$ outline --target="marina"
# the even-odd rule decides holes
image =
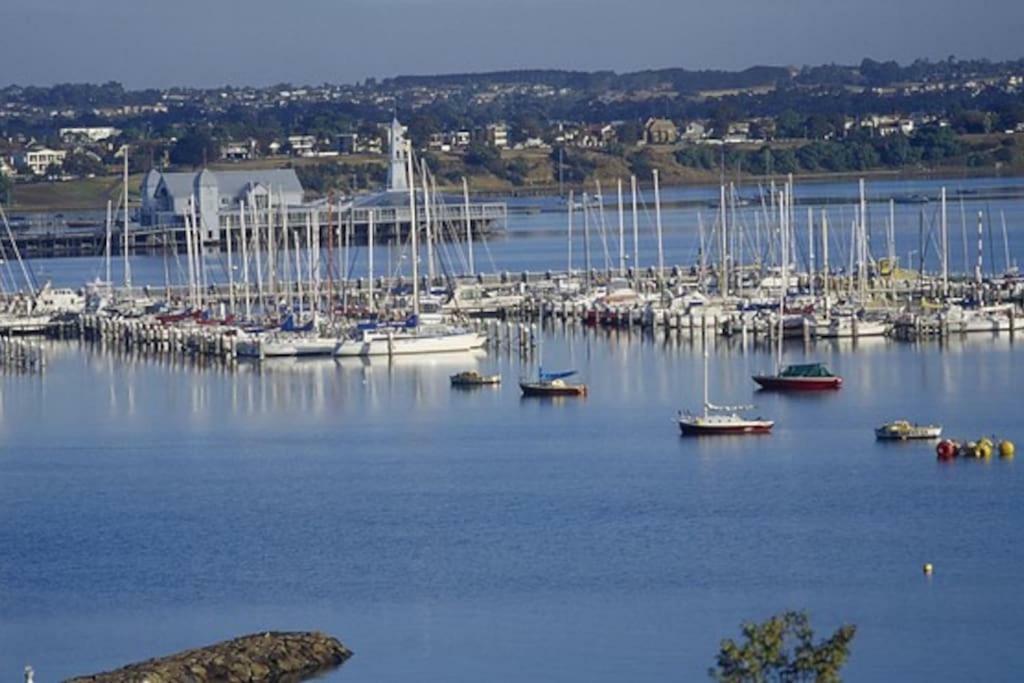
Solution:
[[[4,374],[0,425],[10,445],[0,465],[0,511],[15,523],[0,530],[0,544],[37,557],[58,546],[74,561],[44,563],[30,572],[0,559],[0,572],[20,585],[0,619],[0,638],[49,679],[141,659],[152,615],[171,625],[170,651],[261,629],[269,613],[278,623],[342,633],[360,654],[327,680],[402,681],[432,665],[445,680],[479,680],[481,667],[512,667],[524,647],[555,663],[588,680],[661,679],[669,669],[702,673],[719,634],[712,626],[790,601],[808,605],[826,621],[851,615],[867,628],[850,675],[873,679],[892,674],[893,638],[912,630],[915,658],[899,671],[901,680],[953,680],[993,669],[990,659],[950,658],[956,622],[987,600],[997,623],[1012,624],[1020,606],[1006,596],[1016,578],[983,558],[1010,543],[1019,520],[1004,502],[1020,482],[1002,447],[1014,437],[1022,292],[1014,223],[1008,223],[1003,267],[953,268],[953,251],[932,250],[923,267],[889,267],[899,220],[884,221],[882,247],[865,221],[850,220],[841,238],[829,227],[840,211],[796,211],[798,189],[781,179],[752,228],[727,213],[689,229],[654,203],[650,224],[633,231],[625,198],[620,241],[617,205],[603,210],[591,197],[522,221],[547,220],[549,232],[512,223],[504,236],[455,240],[422,226],[396,245],[321,242],[311,220],[286,237],[266,222],[228,250],[201,250],[187,237],[184,254],[146,253],[45,260],[9,255],[0,271],[4,287],[0,362],[21,368]],[[105,584],[124,586],[119,614],[105,617],[121,648],[72,646],[56,659],[40,646],[56,628],[82,644]],[[1004,438],[942,445],[889,422],[909,406],[953,435],[990,429]],[[622,644],[603,626],[612,621],[636,629],[624,642],[655,657],[626,655],[621,666],[580,664],[574,654]],[[937,614],[918,578],[921,552],[941,566],[954,602]],[[487,656],[436,662],[436,647],[452,648],[484,636]],[[941,524],[929,511],[954,496],[972,513]],[[1006,467],[964,467],[948,478],[935,461],[996,459]],[[831,589],[857,563],[874,569],[848,592]],[[877,440],[879,424],[907,437],[899,449]],[[883,613],[895,585],[905,605],[897,620]],[[183,579],[169,586],[145,581],[166,570]],[[53,585],[85,588],[72,605]],[[742,599],[724,597],[738,581],[750,587]],[[24,666],[0,650],[0,670]],[[218,557],[257,557],[246,569]],[[23,512],[42,499],[53,501],[41,512]],[[982,516],[992,533],[973,533]],[[965,386],[988,401],[965,400]],[[855,182],[858,207],[868,188]],[[679,637],[698,644],[679,651]]]

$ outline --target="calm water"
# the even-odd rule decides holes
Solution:
[[[711,350],[712,401],[755,404],[779,425],[769,438],[682,440],[672,419],[678,409],[700,407],[702,365],[700,344],[557,328],[546,334],[545,366],[578,368],[592,389],[589,398],[555,403],[520,400],[515,377],[535,372],[534,361],[505,352],[369,363],[273,362],[231,370],[138,358],[74,344],[53,344],[44,376],[0,374],[0,680],[18,680],[27,662],[48,682],[263,629],[321,629],[338,636],[358,653],[333,679],[341,681],[666,681],[703,679],[722,637],[737,635],[739,622],[791,608],[809,610],[820,633],[847,621],[859,625],[848,679],[913,681],[1016,680],[1023,662],[1024,594],[1020,587],[1023,472],[1017,462],[936,464],[931,445],[878,445],[871,427],[897,417],[944,423],[949,434],[973,438],[989,432],[1024,443],[1019,392],[1024,376],[1021,350],[1006,336],[914,346],[882,341],[787,348],[787,359],[824,359],[847,380],[839,393],[802,397],[755,393],[749,375],[773,367],[767,350],[723,342]],[[565,268],[565,217],[555,212],[513,215],[508,234],[477,249],[477,264],[487,270]],[[1024,259],[1024,200],[964,200],[968,229],[978,209],[994,215],[996,265],[1003,264],[1000,213],[1006,213],[1011,260]],[[698,215],[710,222],[714,209],[676,208],[664,211],[667,263],[692,263],[698,250]],[[36,274],[73,287],[102,273],[98,258],[33,261]],[[854,184],[797,187],[828,206],[834,226],[849,226]],[[935,193],[938,182],[869,184],[877,236],[889,211],[880,201],[894,194]],[[504,374],[504,386],[478,391],[451,391],[447,375],[471,367]],[[918,206],[896,206],[899,253],[918,248]],[[134,257],[136,283],[163,283],[162,258]],[[654,263],[654,235],[650,207],[641,214],[641,262]],[[952,269],[962,262],[958,199],[950,205]],[[986,179],[949,184],[979,190],[1024,188],[1020,180]],[[714,190],[666,190],[666,200],[712,199]],[[617,215],[607,214],[609,257],[617,260]],[[591,246],[595,265],[604,265],[604,245],[596,228]],[[833,254],[839,263],[849,233],[837,228]],[[210,259],[210,279],[224,278],[223,256]],[[377,249],[378,273],[388,265],[388,249]],[[923,578],[922,563],[933,562],[936,576]],[[356,254],[355,273],[365,272],[365,254]],[[934,225],[935,202],[922,207]],[[574,265],[584,263],[577,238]]]
[[[951,434],[1012,436],[1023,443],[1019,391],[1024,379],[1022,355],[1007,337],[917,347],[886,342],[787,348],[787,359],[823,359],[847,378],[840,393],[803,397],[755,393],[749,376],[773,362],[765,350],[724,343],[711,350],[712,400],[757,403],[756,412],[779,420],[771,437],[683,440],[671,420],[678,409],[700,404],[701,346],[557,328],[546,335],[545,366],[579,368],[592,389],[589,398],[556,403],[521,400],[513,378],[535,370],[531,361],[503,352],[371,363],[277,362],[230,371],[135,358],[72,344],[52,346],[45,376],[0,375],[0,679],[17,681],[26,662],[47,682],[262,629],[321,629],[341,637],[357,655],[331,679],[351,682],[426,681],[668,681],[703,679],[722,637],[737,634],[739,622],[789,608],[809,609],[820,632],[847,621],[859,625],[848,679],[917,681],[1016,680],[1024,658],[1018,643],[1024,627],[1024,592],[1020,588],[1023,469],[1015,462],[937,464],[931,445],[877,445],[870,428],[893,417],[941,421]],[[473,366],[505,376],[500,388],[453,392],[446,375]],[[937,567],[931,580],[920,573],[926,560]]]

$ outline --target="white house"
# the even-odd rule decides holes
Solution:
[[[56,150],[48,148],[36,148],[25,150],[15,155],[14,159],[17,166],[27,166],[34,175],[44,175],[49,167],[53,164],[61,167],[67,155],[67,151],[63,150]]]
[[[59,137],[66,142],[98,142],[115,137],[121,134],[121,130],[117,128],[108,126],[100,127],[68,127],[59,129]]]

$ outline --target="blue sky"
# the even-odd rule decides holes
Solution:
[[[736,69],[756,64],[797,65],[828,62],[855,63],[865,56],[906,62],[918,57],[940,59],[950,55],[999,59],[1024,57],[1024,3],[1020,0],[976,0],[967,11],[962,0],[675,0],[161,0],[1,0],[0,83],[49,84],[57,82],[117,80],[132,88],[146,86],[345,82],[410,73],[439,73],[524,68],[610,69],[624,71],[671,66]]]

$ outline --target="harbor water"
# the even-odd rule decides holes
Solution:
[[[821,637],[845,622],[858,625],[846,680],[1016,681],[1024,610],[1021,589],[1024,470],[1014,460],[936,462],[934,443],[876,443],[872,429],[895,418],[943,425],[948,436],[972,439],[988,435],[1024,442],[1019,393],[1024,381],[1020,333],[958,335],[914,344],[882,338],[786,343],[785,362],[824,362],[845,380],[841,391],[799,396],[757,392],[750,376],[775,369],[775,355],[762,339],[709,336],[710,401],[757,406],[748,413],[777,421],[771,436],[683,439],[675,421],[677,411],[701,409],[704,343],[700,337],[550,322],[542,334],[546,370],[577,369],[590,390],[586,398],[523,400],[516,380],[538,373],[539,353],[505,346],[468,354],[371,360],[275,360],[226,364],[203,357],[133,353],[105,342],[49,341],[42,344],[45,366],[35,373],[0,366],[0,680],[18,680],[29,663],[44,683],[264,630],[322,630],[340,638],[356,655],[326,679],[357,683],[517,681],[684,681],[705,679],[723,637],[738,637],[740,623],[790,609],[807,610]],[[974,268],[977,212],[985,213],[984,271],[999,272],[1024,258],[1024,183],[1016,179],[976,179],[947,184],[963,191],[950,202],[950,270]],[[566,216],[551,197],[511,214],[507,232],[477,245],[477,269],[492,273],[567,268]],[[925,230],[928,270],[937,270],[935,203],[938,181],[870,182],[874,256],[885,256],[886,196],[914,199],[895,206],[897,253],[912,267]],[[691,266],[698,256],[700,223],[714,223],[713,190],[665,190],[665,263]],[[834,264],[846,263],[856,184],[797,186],[796,199],[830,211]],[[30,261],[37,280],[75,287],[104,273],[102,258]],[[182,258],[135,254],[130,261],[136,286],[183,281]],[[618,218],[607,187],[604,232],[591,225],[593,266],[617,265]],[[501,386],[454,391],[448,376],[467,369],[503,375]],[[401,249],[377,246],[378,274],[408,273]],[[650,204],[641,213],[641,266],[656,262]],[[756,253],[756,205],[738,208],[747,257]],[[210,282],[225,281],[225,254],[206,258]],[[353,276],[365,274],[366,254],[350,253]],[[572,268],[584,266],[582,232],[577,232]],[[121,260],[113,260],[112,280],[121,281]],[[796,207],[798,242],[806,208]]]
[[[821,359],[846,379],[840,392],[801,397],[754,392],[750,375],[773,367],[770,351],[720,339],[710,353],[712,401],[757,404],[755,412],[777,419],[775,434],[760,438],[681,439],[673,419],[678,409],[699,409],[702,371],[701,342],[555,326],[545,334],[544,366],[580,369],[590,396],[556,402],[521,400],[515,378],[536,372],[535,360],[509,351],[376,362],[288,361],[225,368],[137,357],[67,341],[50,344],[45,374],[0,376],[0,677],[12,681],[29,662],[42,682],[98,670],[245,633],[271,629],[320,629],[338,636],[357,653],[330,681],[653,681],[702,679],[724,636],[737,636],[739,623],[786,609],[807,609],[821,633],[847,622],[858,625],[848,680],[956,681],[1012,680],[1019,665],[1024,594],[1020,589],[1023,470],[1013,461],[936,463],[932,444],[876,444],[871,428],[897,417],[944,423],[948,435],[1021,437],[1019,391],[1024,375],[1018,341],[985,335],[915,346],[884,340],[788,346],[787,360]],[[501,387],[454,392],[447,375],[471,367],[504,375]],[[933,577],[921,575],[924,561],[935,565]]]

